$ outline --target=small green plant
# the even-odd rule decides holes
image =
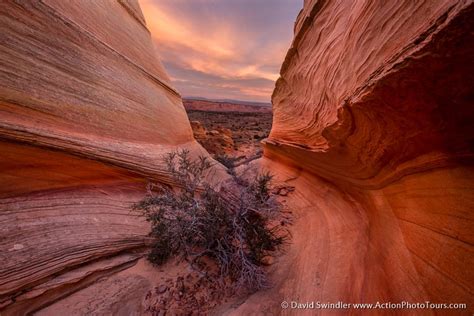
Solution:
[[[188,150],[170,153],[164,159],[168,171],[178,188],[161,187],[157,192],[152,192],[133,207],[142,211],[152,226],[151,235],[154,241],[148,258],[153,264],[161,265],[171,257],[180,257],[188,261],[193,268],[202,269],[203,265],[201,261],[205,258],[214,262],[217,268],[216,278],[224,284],[228,284],[236,290],[254,291],[266,287],[268,283],[264,268],[268,257],[274,254],[288,239],[288,232],[280,223],[278,216],[281,206],[270,193],[271,174],[266,173],[257,175],[252,181],[243,180],[235,181],[217,191],[204,181],[205,172],[212,166],[208,158],[191,159]]]

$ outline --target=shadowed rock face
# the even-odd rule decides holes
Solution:
[[[155,54],[151,38],[137,1],[66,1],[47,0],[43,1],[1,1],[0,6],[1,45],[0,52],[0,276],[0,312],[23,314],[37,309],[108,274],[127,268],[141,256],[149,226],[129,210],[131,204],[141,198],[145,190],[145,177],[152,177],[164,182],[170,182],[160,163],[162,154],[177,148],[188,148],[195,154],[206,154],[202,147],[196,143],[179,94],[170,86],[169,79]],[[137,276],[142,291],[143,285]]]
[[[467,314],[472,313],[474,298],[474,234],[474,172],[473,168],[474,114],[473,102],[474,6],[471,1],[307,1],[295,24],[295,38],[284,62],[273,95],[274,120],[271,134],[265,145],[266,160],[262,164],[280,174],[283,179],[296,186],[296,194],[287,202],[296,208],[297,220],[294,229],[294,244],[275,271],[275,289],[252,296],[236,312],[245,314],[256,308],[271,312],[282,312],[276,302],[284,300],[335,302],[396,302],[405,300],[412,302],[468,302]],[[429,311],[444,314],[447,310]]]

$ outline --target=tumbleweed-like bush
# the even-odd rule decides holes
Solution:
[[[173,256],[185,259],[195,269],[205,270],[202,261],[211,260],[217,268],[216,277],[224,284],[229,284],[233,289],[253,291],[266,287],[268,283],[264,268],[269,257],[277,251],[288,238],[288,233],[278,219],[281,206],[270,192],[271,175],[267,173],[257,175],[252,181],[239,179],[221,187],[218,191],[212,187],[204,179],[206,173],[211,166],[211,162],[206,158],[191,159],[188,151],[184,150],[167,154],[164,159],[165,166],[176,184],[176,188],[162,186],[157,189],[151,190],[148,196],[134,206],[135,209],[142,211],[152,226],[151,235],[154,241],[148,259],[156,265],[161,265]]]

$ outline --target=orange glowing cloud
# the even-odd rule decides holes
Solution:
[[[272,0],[271,5],[266,1],[230,0],[139,0],[148,27],[156,44],[158,53],[174,84],[184,96],[194,96],[223,99],[235,99],[268,102],[283,59],[292,39],[293,22],[302,4],[302,0]]]

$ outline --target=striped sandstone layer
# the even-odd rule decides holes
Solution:
[[[474,129],[473,87],[474,77],[474,6],[472,1],[371,1],[307,0],[296,22],[294,40],[283,64],[273,95],[273,124],[271,133],[265,144],[265,158],[261,164],[295,187],[295,193],[286,200],[296,215],[292,245],[274,268],[274,288],[252,296],[235,310],[234,314],[312,314],[314,310],[281,309],[280,301],[363,302],[407,302],[468,303],[468,308],[455,313],[472,314],[474,301],[474,179],[473,159]],[[448,310],[377,310],[374,314],[424,313],[445,315]],[[321,314],[346,314],[347,310],[320,310]]]
[[[130,206],[144,195],[147,177],[169,184],[169,178],[160,161],[163,154],[178,148],[187,148],[194,154],[208,154],[195,141],[179,93],[175,90],[155,53],[151,37],[137,1],[76,1],[43,0],[39,1],[1,1],[0,6],[0,215],[0,314],[23,314],[34,311],[74,291],[93,283],[105,275],[122,270],[134,265],[143,252],[149,227],[140,217],[130,212]],[[152,285],[137,273],[131,286],[118,291],[143,291]],[[118,300],[119,307],[127,304],[126,300]],[[140,311],[142,307],[136,304],[135,310]]]

